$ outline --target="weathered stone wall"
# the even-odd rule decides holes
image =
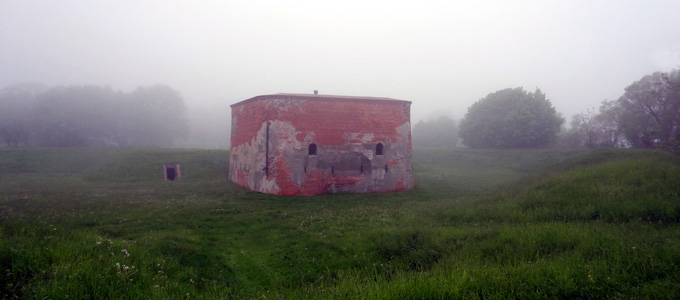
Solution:
[[[414,184],[411,160],[410,102],[397,100],[378,100],[348,97],[278,94],[257,97],[232,105],[232,122],[230,179],[237,184],[261,192],[284,195],[311,195],[327,193],[355,193],[396,191],[412,189]],[[310,144],[316,144],[316,154],[310,155]],[[379,144],[383,146],[383,155],[376,153]]]

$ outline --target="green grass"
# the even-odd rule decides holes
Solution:
[[[673,299],[680,293],[680,183],[680,160],[663,152],[626,150],[573,151],[569,150],[415,150],[414,161],[417,189],[403,193],[299,197],[281,197],[248,191],[227,182],[228,151],[133,149],[0,149],[0,298],[42,299],[47,298],[142,298],[375,299],[640,298]],[[161,163],[181,162],[183,179],[175,182],[162,181]]]

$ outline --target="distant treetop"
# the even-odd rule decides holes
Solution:
[[[474,148],[531,148],[544,147],[555,141],[560,130],[560,127],[564,121],[543,93],[537,88],[535,92],[528,92],[520,88],[507,88],[490,94],[476,102],[471,106],[459,126],[459,135],[464,145]]]

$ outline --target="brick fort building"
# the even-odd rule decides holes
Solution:
[[[312,195],[330,193],[361,193],[411,190],[414,186],[411,157],[410,101],[397,100],[388,98],[318,95],[315,90],[315,94],[278,94],[257,96],[232,105],[231,151],[229,177],[231,181],[255,191],[281,195]]]

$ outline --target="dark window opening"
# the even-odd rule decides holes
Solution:
[[[387,171],[388,173],[388,167],[386,164],[384,168],[386,173]]]
[[[163,175],[165,180],[168,180],[173,181],[176,179],[181,179],[181,175],[180,164],[176,163],[166,163],[164,164],[163,165]]]
[[[363,173],[364,171],[364,167],[362,164],[360,167],[360,173]]]
[[[383,148],[384,148],[382,143],[378,143],[376,146],[376,155],[383,155]]]
[[[166,175],[168,180],[174,181],[174,180],[176,177],[176,169],[172,167],[168,167],[166,170]]]
[[[313,143],[309,145],[308,151],[308,155],[317,155],[317,145]]]

